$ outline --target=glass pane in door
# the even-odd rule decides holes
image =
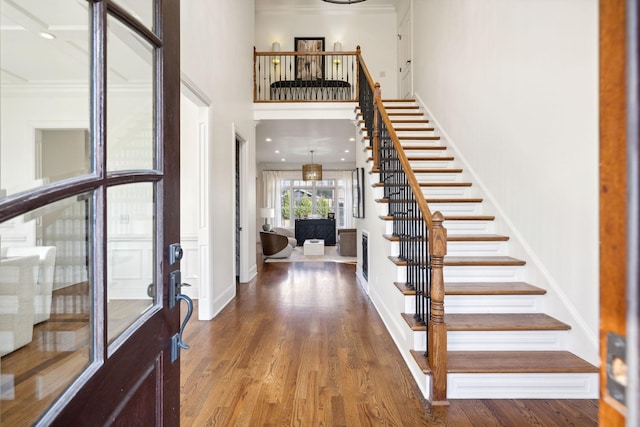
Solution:
[[[154,49],[148,42],[114,18],[109,16],[108,21],[107,46],[109,62],[107,80],[107,171],[134,169],[153,169],[155,165],[154,89],[153,85],[154,71]]]
[[[108,340],[110,344],[148,310],[156,300],[155,275],[157,261],[155,255],[155,203],[153,183],[136,183],[109,187],[107,191],[107,298]]]
[[[24,0],[16,1],[0,0],[0,198],[65,179],[90,173],[92,169],[90,162],[90,58],[89,15],[87,2],[59,0]]]
[[[0,419],[5,426],[31,425],[90,363],[93,354],[91,334],[92,278],[92,253],[88,245],[92,241],[89,221],[92,199],[91,194],[84,194],[44,206],[0,224]]]
[[[123,8],[135,18],[144,24],[147,28],[152,29],[154,28],[154,10],[155,0],[117,0],[114,2]]]

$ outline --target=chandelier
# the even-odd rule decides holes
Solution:
[[[315,181],[322,180],[322,164],[313,164],[313,155],[314,151],[311,149],[311,164],[302,164],[302,177],[303,181]]]
[[[322,0],[329,3],[340,4],[351,4],[358,3],[366,1],[367,0]]]

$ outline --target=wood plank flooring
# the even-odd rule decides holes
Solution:
[[[371,302],[355,280],[355,266],[347,264],[315,262],[299,263],[263,263],[259,261],[259,276],[250,283],[237,285],[237,297],[212,321],[193,320],[187,325],[184,340],[192,349],[181,352],[181,425],[192,426],[517,426],[597,426],[597,400],[455,400],[445,407],[432,407],[425,401]]]

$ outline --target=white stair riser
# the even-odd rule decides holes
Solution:
[[[444,216],[453,215],[482,215],[481,203],[450,203],[446,204],[440,203],[430,203],[429,206],[432,212],[440,211]],[[389,203],[378,203],[378,215],[387,215],[389,211]]]
[[[412,169],[429,168],[449,168],[454,167],[453,161],[449,160],[410,160],[409,163]],[[428,156],[431,157],[439,157],[437,156]],[[441,157],[443,156],[438,156]]]
[[[423,195],[427,198],[459,197],[471,197],[471,187],[466,186],[464,187],[422,187],[422,191]]]
[[[447,395],[448,399],[534,399],[538,398],[551,399],[598,399],[598,373],[592,373],[539,373],[532,374],[526,373],[514,374],[448,374]]]
[[[567,331],[450,331],[447,335],[447,347],[448,351],[565,351],[567,347],[568,335]]]
[[[452,235],[469,234],[489,234],[493,233],[494,225],[494,221],[484,220],[445,220],[442,225],[447,229],[447,233]]]
[[[502,256],[508,254],[508,242],[500,241],[481,241],[467,242],[449,241],[447,244],[447,256]]]
[[[416,180],[420,183],[441,182],[463,182],[463,177],[461,173],[415,173]]]
[[[534,313],[543,311],[543,295],[521,295],[517,296],[513,295],[489,295],[469,296],[447,295],[445,298],[445,312],[454,314],[459,313],[477,314],[482,313]],[[404,313],[414,313],[415,309],[416,299],[415,295],[407,295],[404,297],[405,303]]]
[[[544,295],[445,295],[445,313],[534,313],[543,311],[543,307]]]
[[[444,221],[444,226],[451,235],[459,234],[487,234],[492,233],[492,222],[486,221]],[[385,234],[393,234],[393,220],[385,220]]]
[[[402,140],[403,137],[413,137],[417,136],[421,137],[426,136],[437,136],[435,130],[429,130],[430,128],[425,126],[424,129],[416,130],[414,129],[406,130],[400,127],[398,128],[394,128],[397,136]]]
[[[447,351],[566,351],[568,335],[566,331],[449,331],[447,335]],[[427,337],[425,331],[410,331],[413,335],[414,350],[421,352],[426,350]]]
[[[447,216],[472,215],[480,215],[483,213],[482,206],[481,202],[470,202],[466,203],[429,203],[430,210],[433,212],[440,211],[443,215]]]
[[[421,150],[411,149],[411,147],[405,147],[404,150],[406,157],[440,157],[444,156],[449,157],[451,153],[448,153],[446,149],[437,149]],[[440,146],[440,144],[433,144],[433,146]],[[428,145],[426,144],[420,144],[423,145]]]
[[[512,281],[523,281],[523,268],[519,266],[492,266],[488,267],[482,266],[445,266],[443,269],[444,278],[445,282],[469,282]]]
[[[447,256],[502,256],[507,254],[507,242],[448,242],[447,247]],[[397,241],[390,241],[390,250],[389,255],[394,256],[398,256],[400,243]]]

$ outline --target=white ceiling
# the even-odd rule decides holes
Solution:
[[[0,0],[0,70],[3,85],[42,84],[60,83],[88,85],[89,76],[87,72],[89,59],[88,32],[89,19],[86,0]],[[348,120],[265,120],[256,126],[256,163],[307,163],[310,159],[310,150],[314,150],[314,161],[325,163],[355,163],[355,143],[348,140],[355,136],[354,125]],[[110,47],[110,53],[119,52],[120,61],[112,55],[109,70],[109,80],[125,84],[145,80],[150,76],[146,52],[140,52],[141,44],[116,25],[109,25],[116,35],[117,43]],[[363,3],[351,5],[334,5],[318,0],[256,0],[256,11],[272,8],[347,8],[355,14],[360,7],[395,7],[397,0],[368,0]],[[144,22],[150,20],[149,2],[145,0],[119,0],[121,4]],[[55,40],[46,40],[40,36],[41,31],[55,35]],[[40,52],[36,55],[24,55],[24,52]]]
[[[314,150],[314,163],[320,163],[349,164],[350,169],[355,162],[355,137],[356,129],[351,120],[262,120],[256,128],[256,163],[298,164],[307,163],[311,160],[310,150]]]

